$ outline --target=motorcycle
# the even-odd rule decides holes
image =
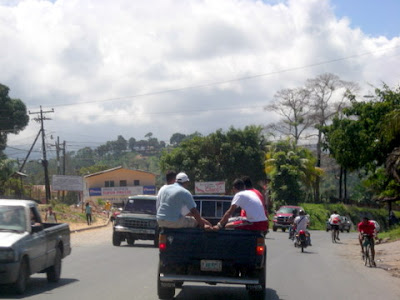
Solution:
[[[308,240],[306,231],[302,230],[300,230],[296,235],[296,241],[294,242],[294,246],[297,247],[301,248],[301,252],[304,252],[304,247],[305,249],[308,245]]]

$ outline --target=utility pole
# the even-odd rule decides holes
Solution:
[[[60,149],[59,142],[59,138],[57,135],[56,147],[56,151],[57,167],[57,175],[60,175],[60,157],[59,153]],[[60,191],[57,191],[57,200],[61,199],[60,198]]]
[[[41,123],[41,128],[40,130],[42,134],[42,147],[43,155],[42,164],[44,168],[45,183],[46,199],[46,203],[47,205],[51,197],[50,184],[48,172],[48,164],[46,152],[45,135],[44,125],[43,121],[46,120],[51,120],[50,118],[46,118],[43,114],[45,113],[49,113],[54,112],[54,108],[50,111],[44,111],[42,110],[42,106],[40,106],[40,111],[38,112],[30,112],[29,110],[29,114],[36,114],[41,115],[38,117],[33,119],[36,121]]]
[[[63,153],[63,165],[62,174],[65,175],[66,169],[66,142],[64,139],[63,144],[63,149],[62,147]],[[62,200],[64,203],[65,199],[65,191],[63,191],[62,194]]]

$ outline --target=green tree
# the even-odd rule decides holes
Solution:
[[[17,170],[15,161],[14,160],[6,159],[2,159],[4,160],[0,160],[0,195],[2,195],[6,194],[7,187],[7,183],[11,178],[12,174]]]
[[[9,90],[7,86],[0,84],[0,149],[0,160],[4,156],[3,151],[5,149],[7,142],[7,135],[11,133],[17,134],[26,127],[29,121],[25,104],[19,99],[13,99],[8,96]]]
[[[186,135],[184,134],[179,133],[175,133],[171,136],[170,140],[170,144],[174,146],[176,146],[180,144],[186,137]]]
[[[192,139],[181,142],[178,147],[168,153],[164,152],[160,159],[160,167],[163,172],[169,169],[186,172],[191,179],[192,188],[195,181],[218,181],[225,180],[228,192],[232,183],[235,178],[246,175],[250,176],[255,183],[265,180],[265,175],[263,170],[263,166],[265,142],[262,132],[262,128],[255,126],[249,126],[242,130],[231,127],[226,133],[221,130],[204,137],[195,135]]]
[[[315,167],[315,158],[308,149],[296,146],[295,142],[289,140],[285,140],[269,145],[265,158],[265,171],[270,180],[270,188],[272,201],[282,204],[296,204],[307,199],[312,200],[313,191],[315,187],[316,178],[321,175],[321,169]]]
[[[384,84],[383,89],[376,89],[375,93],[376,95],[372,101],[353,101],[351,107],[343,110],[344,116],[342,119],[336,118],[332,125],[325,127],[326,135],[326,143],[332,154],[340,165],[346,168],[353,169],[364,169],[370,174],[370,178],[365,182],[371,189],[376,196],[381,197],[400,195],[400,189],[396,186],[400,183],[396,182],[396,170],[398,170],[398,152],[397,148],[400,143],[400,133],[397,113],[400,108],[400,89],[392,90]],[[385,164],[387,172],[383,172]]]

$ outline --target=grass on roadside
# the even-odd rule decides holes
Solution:
[[[399,224],[393,227],[389,230],[381,233],[379,233],[379,237],[383,239],[387,239],[386,238],[390,241],[400,240],[400,224]]]

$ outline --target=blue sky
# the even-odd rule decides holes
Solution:
[[[333,0],[331,2],[334,7],[334,12],[337,17],[348,17],[351,21],[351,27],[354,28],[358,27],[367,34],[374,36],[378,36],[383,35],[389,38],[392,38],[400,35],[400,19],[399,15],[400,11],[400,0]]]

